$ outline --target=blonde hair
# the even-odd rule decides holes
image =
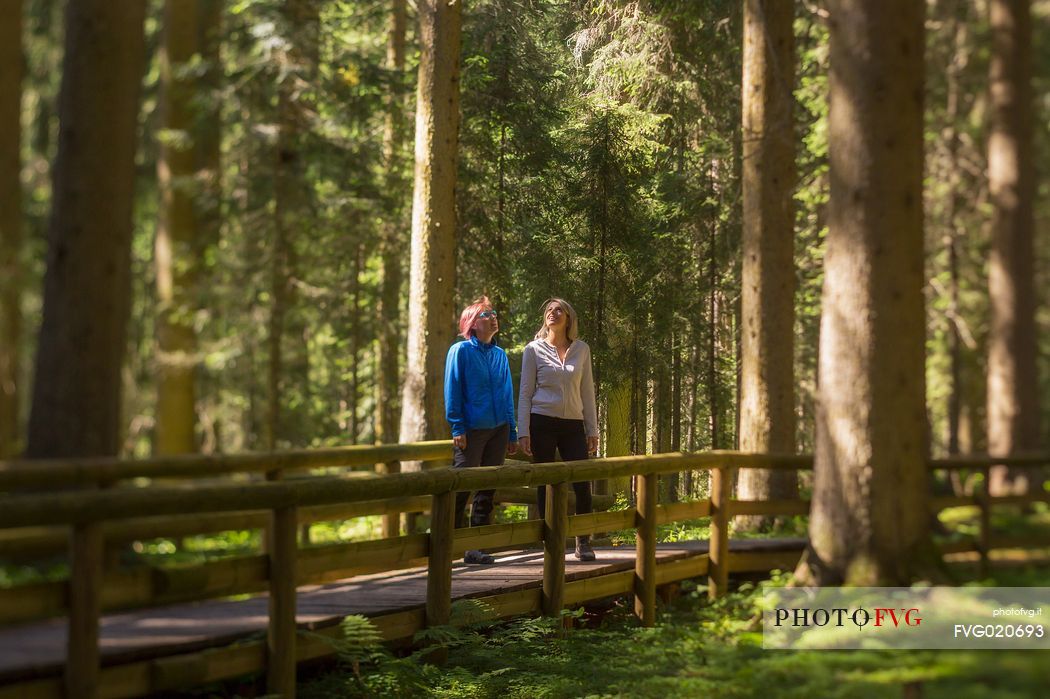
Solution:
[[[553,303],[558,303],[567,316],[566,335],[570,342],[578,338],[578,318],[573,306],[563,299],[555,297],[551,297],[541,305],[541,324],[539,329],[536,334],[534,339],[539,340],[545,339],[548,333],[546,325],[545,319],[549,305]]]

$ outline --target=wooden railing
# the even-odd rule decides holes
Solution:
[[[270,598],[269,630],[264,652],[233,649],[222,668],[189,673],[200,683],[265,667],[269,691],[293,697],[296,660],[323,654],[309,639],[297,650],[296,588],[300,585],[419,565],[427,565],[427,598],[423,617],[401,615],[384,622],[391,626],[445,625],[450,621],[452,560],[466,550],[520,546],[543,541],[545,574],[537,599],[519,595],[505,601],[500,613],[559,612],[565,605],[610,594],[633,592],[636,613],[643,624],[654,624],[657,584],[707,574],[712,597],[725,592],[732,563],[727,542],[730,518],[744,514],[806,514],[807,501],[733,501],[729,496],[735,468],[811,469],[812,457],[718,452],[619,457],[576,462],[398,473],[363,478],[346,475],[238,483],[197,483],[189,487],[126,487],[120,481],[139,478],[180,478],[337,467],[447,458],[451,442],[364,447],[218,458],[184,457],[133,462],[106,460],[0,464],[0,489],[21,490],[74,483],[91,489],[8,495],[0,508],[0,529],[70,526],[70,580],[0,589],[0,625],[66,613],[69,631],[64,683],[67,696],[96,696],[103,685],[107,694],[156,692],[185,679],[167,662],[138,671],[99,668],[98,631],[101,612],[269,590]],[[151,523],[139,538],[158,535],[170,520],[191,513],[218,526],[260,526],[267,510],[270,536],[267,553],[217,561],[175,570],[107,570],[103,564],[104,539],[128,523]],[[430,533],[299,549],[296,533],[301,522],[321,517],[419,510],[431,511]],[[548,510],[540,520],[453,530],[455,492],[541,485],[548,487]],[[636,528],[636,564],[634,572],[565,584],[565,540],[569,536]],[[570,482],[638,476],[635,509],[568,516],[568,486]],[[709,516],[712,522],[709,555],[656,566],[657,524]],[[657,501],[659,474],[704,469],[712,471],[710,499],[661,505]],[[991,498],[982,492],[972,498],[936,498],[933,506],[975,505],[981,508],[980,533],[975,543],[950,547],[951,551],[976,550],[985,564],[996,541],[991,535],[988,512],[993,505],[1047,500],[1045,492],[1022,498]],[[1004,458],[978,457],[931,461],[931,469],[987,469],[993,462],[1025,467],[1046,464],[1050,456]],[[13,687],[21,699],[33,696]]]

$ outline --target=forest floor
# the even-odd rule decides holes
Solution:
[[[470,625],[471,603],[458,603],[453,610],[467,625],[428,630],[421,640],[448,646],[449,662],[439,667],[422,662],[423,653],[394,653],[378,644],[367,621],[351,618],[345,627],[356,640],[341,647],[342,660],[304,672],[298,695],[304,699],[333,699],[337,697],[457,697],[510,699],[520,697],[669,697],[854,698],[910,697],[964,699],[980,697],[1041,699],[1050,695],[1050,651],[763,651],[761,633],[752,628],[762,585],[781,583],[782,576],[756,586],[749,583],[714,603],[707,602],[706,589],[686,582],[681,598],[662,608],[655,629],[640,628],[625,599],[597,608],[565,612],[573,619],[568,631],[561,620],[530,618]],[[142,563],[165,566],[240,555],[259,550],[258,532],[229,532],[219,535],[144,542],[128,553]],[[992,528],[1013,534],[1050,532],[1050,508],[1040,503],[1027,512],[996,511]],[[363,518],[346,522],[315,525],[310,536],[314,543],[376,538],[380,518]],[[68,575],[64,560],[42,567],[0,565],[0,587]],[[1050,580],[1050,566],[995,570],[993,578],[976,584],[1010,586],[1046,586]],[[707,538],[708,519],[660,526],[659,538],[664,542]],[[940,513],[943,526],[955,535],[976,534],[976,509],[954,508]],[[190,693],[199,697],[260,696],[258,682],[207,687]],[[776,531],[762,536],[805,535],[805,517],[787,518]],[[499,510],[500,522],[526,518],[524,506]],[[630,544],[634,530],[610,534],[613,543]],[[956,568],[960,581],[974,581],[976,570]]]
[[[400,657],[383,650],[344,649],[344,665],[299,685],[300,699],[332,699],[336,697],[453,697],[502,699],[548,697],[713,697],[882,699],[887,697],[1033,699],[1045,697],[1050,687],[1050,651],[763,651],[761,632],[752,630],[760,589],[746,583],[738,590],[712,604],[706,601],[706,590],[694,588],[663,609],[654,628],[641,628],[622,601],[600,612],[574,612],[574,627],[566,631],[558,620],[526,619],[449,631],[439,639],[450,645],[448,662],[442,667],[424,664],[419,653]],[[982,585],[1039,586],[1050,580],[1050,568],[1002,570]],[[358,660],[359,675],[353,671],[353,660]]]

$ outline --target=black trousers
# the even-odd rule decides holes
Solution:
[[[532,452],[536,463],[555,462],[555,451],[559,453],[562,461],[584,460],[588,458],[588,453],[584,421],[558,418],[532,413],[529,428]],[[587,514],[592,512],[592,502],[591,485],[589,481],[572,483],[576,498],[576,514]],[[546,487],[542,486],[537,489],[537,502],[540,519],[545,517]]]
[[[453,468],[466,468],[480,466],[494,466],[504,464],[509,438],[509,424],[504,424],[495,428],[470,430],[466,433],[467,443],[466,450],[454,446]],[[471,510],[470,526],[480,526],[489,524],[493,507],[494,490],[482,490],[475,494]],[[458,492],[456,496],[455,513],[455,528],[465,527],[464,510],[469,492]]]

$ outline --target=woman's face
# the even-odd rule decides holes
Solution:
[[[476,335],[485,342],[489,342],[499,329],[498,316],[491,306],[485,306],[481,312],[476,318],[472,327]]]
[[[554,330],[564,328],[567,322],[567,315],[564,310],[558,302],[551,302],[547,307],[544,314],[544,319],[545,325],[548,330]]]

